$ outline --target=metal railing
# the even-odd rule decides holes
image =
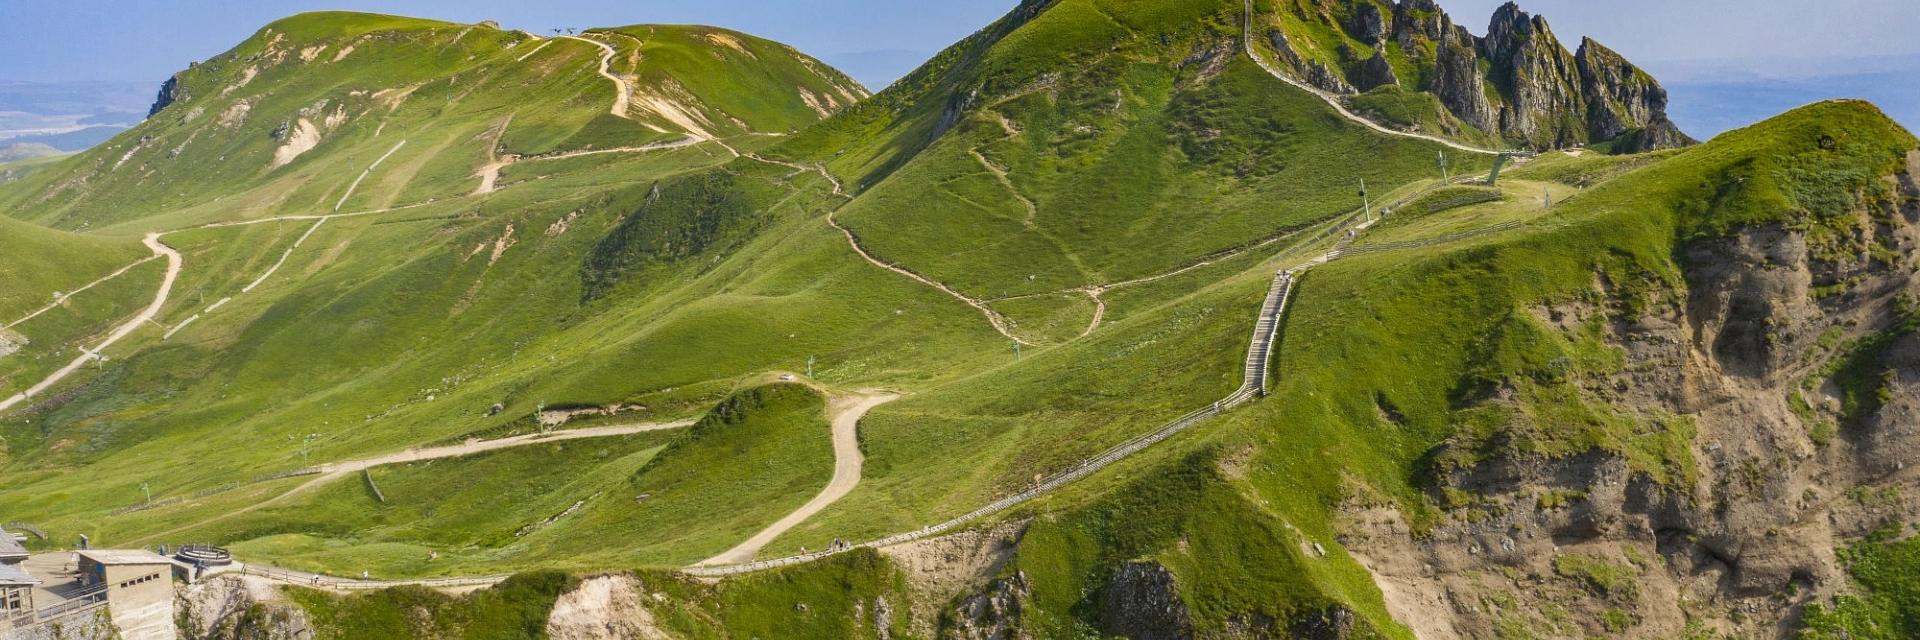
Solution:
[[[405,586],[416,586],[432,588],[440,588],[496,585],[506,580],[512,574],[409,580],[387,581],[345,579],[310,573],[299,572],[262,565],[242,564],[239,575],[260,577],[296,585],[339,590],[374,590]]]
[[[55,618],[80,612],[107,605],[108,584],[102,583],[93,586],[72,597],[51,605],[37,609],[35,614],[39,621],[44,622]]]
[[[5,523],[0,523],[0,530],[4,530],[19,531],[28,533],[43,541],[48,539],[47,534],[37,527],[31,524],[22,522],[9,522]]]

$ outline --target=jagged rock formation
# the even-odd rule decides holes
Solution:
[[[1587,144],[1612,143],[1616,151],[1637,152],[1694,145],[1666,116],[1667,95],[1657,81],[1616,53],[1587,38],[1576,53],[1569,53],[1542,17],[1529,14],[1511,2],[1497,9],[1483,38],[1454,23],[1433,0],[1403,0],[1390,6],[1390,15],[1372,0],[1333,0],[1318,3],[1314,10],[1296,9],[1296,18],[1323,23],[1350,40],[1305,43],[1313,37],[1274,26],[1267,36],[1284,66],[1315,87],[1337,94],[1362,93],[1393,84],[1433,94],[1444,109],[1441,119],[1467,125],[1490,137],[1533,148],[1563,148]],[[1336,51],[1336,60],[1315,59],[1312,51]],[[1419,77],[1400,77],[1396,69],[1419,69]]]
[[[1361,92],[1367,92],[1382,86],[1393,85],[1397,86],[1401,84],[1389,61],[1383,53],[1376,53],[1374,56],[1359,64],[1355,70],[1353,84],[1354,88]]]
[[[173,104],[185,101],[188,97],[182,82],[181,74],[176,74],[163,83],[147,117],[151,118]]]

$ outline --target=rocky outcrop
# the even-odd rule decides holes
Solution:
[[[1681,148],[1694,145],[1698,142],[1680,130],[1664,113],[1656,114],[1643,130],[1629,133],[1630,138],[1625,145],[1616,147],[1616,151],[1628,153],[1640,153],[1657,150]]]
[[[188,100],[188,96],[182,82],[181,74],[176,74],[163,83],[154,102],[149,111],[148,118],[158,114],[170,105]]]
[[[1122,566],[1111,579],[1101,598],[1101,624],[1103,633],[1135,640],[1180,640],[1193,637],[1193,625],[1187,608],[1178,596],[1173,575],[1165,566],[1155,562],[1132,562]]]
[[[1677,637],[1702,622],[1724,637],[1794,637],[1800,608],[1847,588],[1845,568],[1833,550],[1920,512],[1920,497],[1910,491],[1920,472],[1920,354],[1920,335],[1898,322],[1912,312],[1920,281],[1897,257],[1920,254],[1920,189],[1910,170],[1882,181],[1896,192],[1802,225],[1767,224],[1681,245],[1676,255],[1685,283],[1658,295],[1638,318],[1613,315],[1618,303],[1562,301],[1531,310],[1538,320],[1559,332],[1599,324],[1625,365],[1616,372],[1584,376],[1576,382],[1586,401],[1652,424],[1685,415],[1685,441],[1676,454],[1688,470],[1661,483],[1628,457],[1602,450],[1550,458],[1501,447],[1469,468],[1442,469],[1426,481],[1466,500],[1419,538],[1396,511],[1357,504],[1342,510],[1341,542],[1374,571],[1391,612],[1425,637],[1493,637],[1499,628],[1525,625],[1523,612],[1556,605],[1584,636],[1602,635],[1619,620],[1631,621],[1630,637]],[[1873,361],[1877,388],[1847,390],[1821,370],[1863,358]],[[1488,584],[1476,575],[1520,576],[1514,584]],[[1496,390],[1488,403],[1511,403],[1510,393]],[[1700,602],[1720,615],[1700,616]]]
[[[1357,93],[1339,73],[1322,62],[1305,58],[1294,49],[1287,35],[1280,31],[1276,30],[1269,32],[1269,40],[1279,54],[1282,65],[1296,76],[1308,84],[1325,92],[1342,95]]]
[[[1590,133],[1598,139],[1613,139],[1625,134],[1634,127],[1629,124],[1650,122],[1657,116],[1663,116],[1667,98],[1666,92],[1653,78],[1630,63],[1621,56],[1590,38],[1584,38],[1576,56],[1583,96],[1588,108],[1588,124]]]
[[[942,640],[1027,640],[1030,636],[1022,630],[1022,616],[1031,597],[1031,585],[1025,572],[1016,572],[1012,577],[994,581],[982,592],[965,598],[953,609],[949,623],[942,628],[938,637]]]
[[[1617,151],[1635,152],[1682,147],[1695,143],[1666,117],[1667,93],[1651,76],[1592,39],[1584,39],[1577,53],[1567,51],[1543,17],[1529,14],[1510,2],[1495,11],[1484,39],[1455,24],[1435,0],[1402,0],[1386,9],[1372,0],[1329,0],[1319,6],[1320,15],[1300,15],[1308,20],[1319,19],[1346,38],[1338,42],[1303,42],[1302,38],[1326,38],[1302,33],[1288,34],[1275,30],[1268,37],[1285,69],[1317,88],[1336,94],[1367,91],[1391,84],[1431,93],[1453,119],[1517,146],[1541,149],[1608,143]],[[1342,52],[1339,69],[1328,67],[1301,52],[1313,50]],[[1397,77],[1395,67],[1432,68],[1417,78]],[[1371,48],[1372,52],[1355,56],[1354,41]]]
[[[1447,29],[1436,47],[1436,69],[1431,91],[1445,108],[1458,119],[1485,132],[1493,132],[1496,121],[1494,109],[1488,98],[1484,79],[1480,71],[1476,45],[1473,36],[1461,28]]]
[[[584,579],[577,588],[560,596],[556,601],[547,623],[547,636],[555,640],[671,640],[671,636],[658,626],[652,613],[644,604],[645,586],[633,575],[615,574]]]
[[[1383,53],[1377,53],[1357,66],[1353,75],[1353,86],[1355,90],[1364,93],[1383,86],[1397,86],[1401,84],[1390,62]]]
[[[1491,62],[1492,81],[1505,100],[1500,109],[1498,132],[1538,148],[1573,146],[1586,140],[1583,134],[1586,105],[1579,88],[1580,73],[1575,60],[1557,40],[1543,17],[1529,15],[1512,2],[1497,9],[1481,46],[1482,55]]]
[[[176,593],[177,628],[183,640],[304,640],[315,636],[305,609],[284,601],[276,585],[263,579],[228,575],[215,577],[193,585],[182,587]]]
[[[1388,19],[1379,6],[1370,1],[1363,1],[1357,4],[1346,27],[1348,34],[1357,40],[1370,46],[1377,47],[1385,44],[1390,34]]]

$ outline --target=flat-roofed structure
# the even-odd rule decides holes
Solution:
[[[87,587],[104,586],[113,624],[120,628],[123,640],[171,640],[175,637],[173,580],[176,562],[151,551],[143,550],[84,550],[78,552],[78,579]]]
[[[10,534],[0,532],[0,633],[33,626],[36,621],[33,593],[35,588],[41,581],[32,577],[20,565],[29,558],[29,554],[22,544]]]

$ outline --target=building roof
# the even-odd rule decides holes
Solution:
[[[10,534],[0,533],[0,560],[23,561],[30,555],[21,543]]]
[[[82,557],[104,565],[140,565],[173,564],[172,560],[151,551],[140,549],[134,550],[85,550],[76,552]]]
[[[17,586],[39,584],[41,581],[32,577],[18,566],[11,564],[0,563],[0,585],[11,586]]]

